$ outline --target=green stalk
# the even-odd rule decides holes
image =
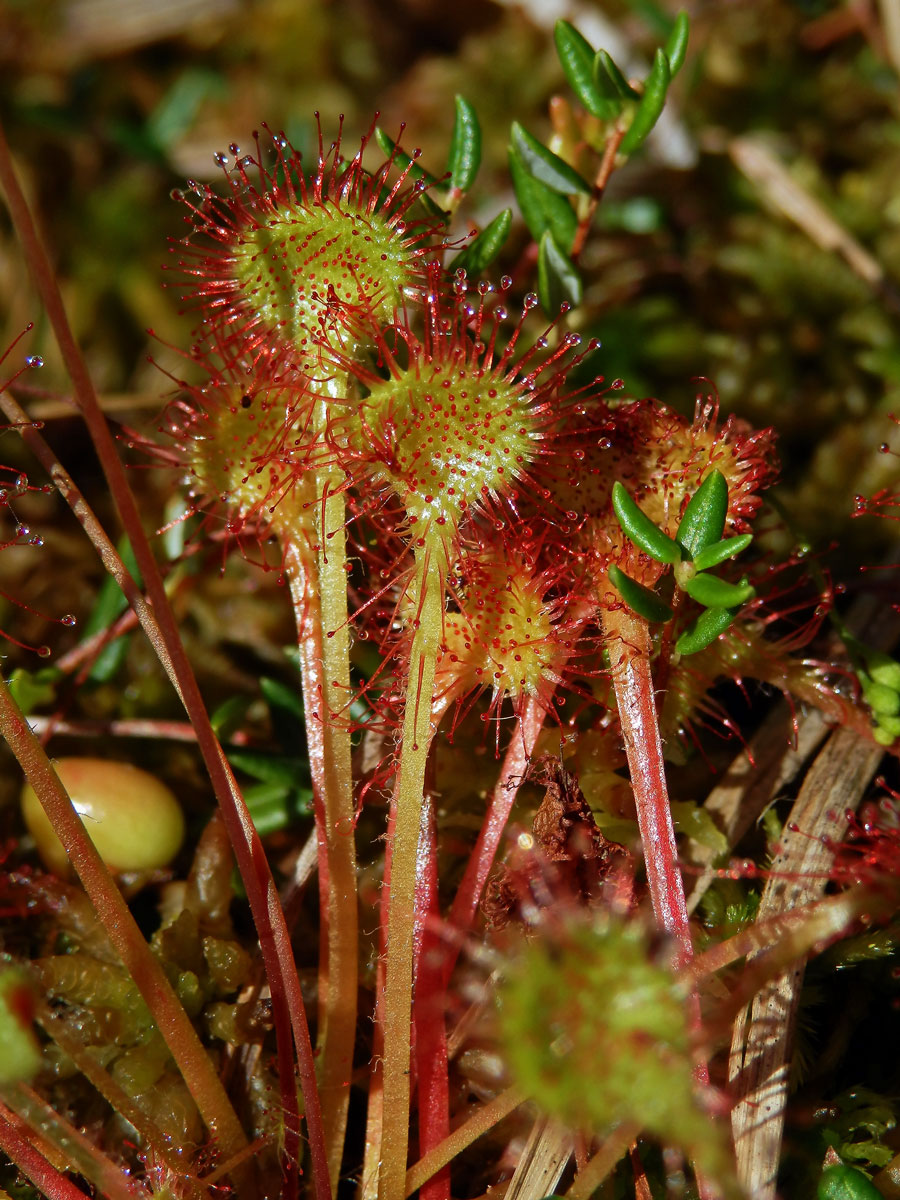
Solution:
[[[408,1149],[410,1098],[410,1044],[414,946],[416,870],[427,759],[432,735],[432,701],[436,663],[442,635],[444,598],[442,561],[427,548],[416,559],[415,590],[418,607],[410,658],[399,769],[394,798],[396,818],[392,848],[387,924],[386,978],[384,1000],[383,1116],[379,1200],[404,1200]]]
[[[310,769],[313,784],[318,832],[322,946],[319,971],[319,1006],[317,1071],[331,1187],[336,1191],[345,1140],[357,1017],[358,927],[354,797],[349,724],[342,714],[351,697],[348,630],[345,511],[340,472],[331,466],[307,472],[298,487],[294,503],[278,520],[296,616]],[[323,435],[327,418],[324,398],[317,419],[318,432]],[[303,536],[303,527],[313,522],[315,550]],[[325,383],[329,396],[338,394],[338,380]]]

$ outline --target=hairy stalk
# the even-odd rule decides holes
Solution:
[[[309,760],[316,814],[322,925],[319,988],[318,1073],[331,1186],[336,1189],[343,1152],[356,1028],[358,952],[354,813],[349,724],[339,716],[350,695],[346,557],[344,530],[345,508],[342,494],[329,490],[334,483],[333,472],[321,471],[304,480],[300,489],[317,511],[317,549],[295,543],[285,546],[285,561],[296,614]]]
[[[41,1147],[42,1141],[33,1129],[26,1127],[23,1134],[19,1120],[6,1106],[0,1103],[0,1149],[17,1166],[48,1200],[88,1200],[87,1194],[73,1184],[49,1161]]]
[[[694,958],[683,880],[678,865],[676,840],[669,802],[651,666],[651,637],[647,621],[624,606],[602,610],[602,623],[633,790],[652,906],[658,925],[675,938],[679,950],[675,965],[685,968]],[[698,992],[693,990],[687,1000],[692,1028],[698,1033],[702,1026]],[[700,1200],[714,1200],[719,1194],[716,1188],[698,1172],[697,1183]],[[709,1083],[708,1064],[699,1058],[695,1065],[695,1079],[701,1086]],[[593,1161],[585,1171],[586,1178],[592,1170]],[[590,1193],[580,1192],[579,1200]]]
[[[528,1098],[518,1087],[510,1087],[488,1102],[480,1106],[440,1144],[410,1167],[406,1174],[404,1191],[400,1195],[405,1198],[409,1197],[434,1175],[474,1142],[511,1113]]]
[[[81,1175],[95,1187],[99,1194],[111,1200],[142,1200],[144,1193],[140,1186],[101,1152],[83,1133],[57,1112],[31,1088],[21,1083],[2,1091],[2,1100],[29,1130],[39,1129],[43,1138],[55,1146],[63,1156],[68,1170]]]
[[[410,1042],[417,865],[426,764],[432,735],[432,698],[436,664],[442,633],[444,588],[441,562],[428,548],[417,557],[415,591],[418,607],[410,658],[398,778],[393,799],[396,818],[392,847],[387,922],[387,943],[384,1006],[383,1118],[380,1177],[378,1193],[380,1200],[403,1200],[408,1148],[410,1097]]]
[[[651,638],[647,621],[624,606],[602,610],[603,628],[634,795],[652,906],[658,925],[676,939],[679,947],[679,965],[684,966],[692,960],[693,950],[683,884],[677,861],[677,849],[669,802],[651,669]]]
[[[264,849],[212,727],[177,627],[153,553],[141,523],[139,510],[82,356],[69,325],[59,287],[12,166],[8,145],[0,126],[0,178],[14,222],[72,382],[74,394],[101,463],[111,493],[136,556],[166,651],[162,660],[197,731],[198,744],[224,818],[259,936],[265,967],[272,987],[273,1017],[278,1041],[281,1100],[285,1110],[286,1164],[289,1176],[295,1177],[295,1159],[291,1151],[299,1135],[296,1125],[296,1096],[293,1081],[285,1079],[285,1065],[291,1056],[287,1030],[292,1030],[304,1100],[317,1200],[331,1200],[312,1048],[288,931]]]
[[[438,892],[437,829],[433,802],[428,798],[423,806],[420,839],[420,860],[416,902],[417,913],[416,982],[414,998],[415,1046],[418,1102],[419,1155],[424,1155],[449,1135],[450,1126],[447,1043],[445,1018],[444,961],[447,950],[446,943],[437,936],[435,926],[440,917]],[[450,1168],[444,1168],[421,1187],[421,1200],[450,1200]]]
[[[114,947],[152,1013],[208,1128],[215,1133],[225,1153],[232,1153],[244,1146],[246,1139],[213,1064],[160,965],[146,943],[114,881],[93,844],[47,756],[4,682],[0,677],[0,730],[40,799]]]
[[[619,1126],[610,1133],[600,1148],[583,1169],[579,1171],[565,1196],[567,1200],[588,1200],[616,1166],[640,1132],[639,1124],[627,1122]]]
[[[462,933],[467,933],[471,927],[522,779],[527,768],[545,720],[547,699],[528,696],[520,713],[489,803],[487,813],[450,910],[449,922]],[[450,975],[462,942],[455,941],[456,950],[448,949],[445,976]]]

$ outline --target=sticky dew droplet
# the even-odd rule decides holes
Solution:
[[[25,358],[25,363],[28,368],[33,369],[38,369],[44,366],[44,359],[39,355],[30,355]]]

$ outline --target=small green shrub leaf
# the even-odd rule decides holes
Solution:
[[[708,608],[731,608],[740,607],[755,595],[755,590],[745,579],[739,584],[733,584],[712,575],[698,574],[685,582],[684,589],[694,600]]]
[[[376,142],[383,153],[393,157],[393,161],[402,169],[409,168],[410,178],[424,180],[430,185],[439,185],[439,181],[422,167],[412,158],[401,149],[380,127],[376,127],[375,134]]]
[[[649,622],[658,623],[670,620],[673,615],[672,609],[666,604],[652,591],[633,579],[613,564],[608,569],[609,580],[632,610]]]
[[[541,237],[539,247],[538,270],[538,293],[543,307],[548,316],[555,317],[564,303],[573,306],[580,304],[583,292],[581,280],[574,263],[559,249],[551,232],[547,230]]]
[[[508,236],[512,223],[512,209],[506,208],[499,214],[474,238],[472,242],[453,258],[449,265],[451,271],[462,269],[473,275],[484,271],[498,256]]]
[[[261,837],[295,826],[298,819],[309,815],[312,810],[312,789],[293,788],[281,782],[260,782],[244,789],[244,798],[252,820]]]
[[[609,120],[615,113],[609,111],[609,105],[599,93],[593,81],[593,71],[594,51],[590,44],[578,30],[564,19],[556,22],[554,34],[557,53],[568,83],[587,112],[600,119]]]
[[[676,539],[693,560],[702,551],[721,539],[726,519],[728,499],[727,481],[720,471],[713,468],[690,499],[676,533]]]
[[[671,566],[682,559],[681,547],[656,526],[642,511],[623,485],[618,481],[613,485],[612,498],[614,511],[621,527],[629,540],[657,561]]]
[[[676,643],[676,650],[680,655],[685,656],[695,653],[707,647],[729,627],[737,614],[739,609],[707,608],[679,638]]]
[[[455,119],[450,143],[447,167],[450,174],[450,186],[463,192],[471,187],[480,166],[482,141],[481,129],[475,109],[463,96],[457,94],[455,98]]]
[[[751,534],[745,534],[715,542],[704,549],[698,554],[694,556],[694,566],[700,572],[716,566],[729,559],[735,557],[749,547],[753,540]]]
[[[430,186],[442,187],[441,181],[421,167],[392,140],[380,127],[376,127],[375,134],[376,142],[383,153],[393,157],[393,161],[401,168],[409,168],[409,177],[415,180],[423,180]],[[419,201],[430,214],[446,219],[447,214],[426,191],[419,196]]]
[[[514,189],[522,216],[535,241],[539,243],[542,236],[548,230],[552,233],[557,244],[567,253],[571,250],[577,226],[577,220],[574,210],[567,199],[547,187],[529,173],[514,147],[510,146],[509,154],[509,166]]]
[[[632,154],[639,148],[653,128],[662,112],[671,76],[668,58],[662,49],[658,48],[652,69],[645,82],[644,93],[636,110],[630,126],[619,147],[619,152],[625,156]]]
[[[589,195],[592,187],[576,170],[536,139],[517,122],[513,122],[511,133],[513,146],[528,173],[553,191],[566,196],[577,194]]]
[[[682,9],[677,15],[671,32],[668,38],[664,49],[669,65],[671,78],[675,77],[685,60],[689,37],[690,22],[686,12]]]
[[[601,49],[596,54],[593,64],[593,77],[596,88],[608,103],[615,105],[615,116],[620,112],[625,102],[640,100],[640,94],[632,88],[607,51]]]

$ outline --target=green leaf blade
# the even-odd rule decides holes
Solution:
[[[609,580],[632,610],[650,623],[664,623],[673,617],[673,610],[667,605],[651,590],[634,580],[615,565],[611,565],[608,569]]]
[[[817,1191],[817,1200],[881,1200],[881,1194],[867,1176],[857,1169],[842,1164],[826,1168],[820,1179]]]
[[[640,95],[629,83],[607,51],[601,49],[596,54],[593,64],[593,77],[595,85],[608,103],[616,106],[616,116],[621,110],[624,103],[639,100]]]
[[[755,595],[755,590],[745,579],[739,584],[733,584],[712,575],[699,574],[686,581],[684,588],[688,595],[706,608],[739,608]]]
[[[548,316],[555,317],[563,305],[578,306],[581,302],[583,291],[581,279],[573,262],[560,249],[556,243],[552,233],[549,229],[542,235],[539,246],[538,271],[538,291],[542,306]]]
[[[727,513],[728,497],[727,481],[720,471],[713,469],[706,477],[688,503],[676,533],[676,539],[693,559],[705,549],[722,538]]]
[[[558,56],[568,83],[587,112],[600,119],[609,119],[608,106],[596,89],[593,79],[593,69],[594,51],[590,44],[578,30],[565,20],[557,20],[555,28],[554,37]]]
[[[568,253],[573,244],[577,227],[577,219],[574,211],[567,199],[543,185],[528,172],[514,148],[509,148],[509,166],[514,189],[521,213],[535,241],[539,243],[544,233],[550,230],[558,246]]]
[[[680,561],[682,556],[681,547],[656,526],[642,511],[624,486],[617,480],[613,487],[612,496],[613,509],[621,527],[629,540],[658,562],[668,565],[672,565]]]
[[[458,94],[455,97],[455,119],[450,144],[447,167],[450,174],[450,187],[460,193],[469,190],[473,183],[481,163],[482,139],[480,124],[474,108],[462,95]]]
[[[687,11],[681,10],[677,15],[671,32],[665,44],[664,51],[669,63],[670,77],[674,78],[683,65],[686,55],[689,38],[690,23]]]
[[[449,264],[450,271],[462,269],[471,274],[477,274],[485,270],[498,256],[508,236],[512,223],[512,209],[506,208],[499,214],[474,238],[472,242],[453,258]]]
[[[704,571],[737,556],[751,545],[753,538],[751,534],[744,534],[713,543],[694,556],[694,566],[699,571]]]
[[[738,613],[739,609],[707,608],[678,639],[676,643],[676,651],[683,657],[696,653],[710,645],[714,641],[730,626]]]
[[[652,69],[645,82],[644,92],[630,125],[619,147],[620,154],[627,157],[639,148],[652,130],[663,110],[671,75],[668,58],[662,49],[658,48]]]
[[[513,122],[511,129],[512,145],[528,173],[545,186],[553,191],[565,196],[580,194],[590,196],[591,186],[575,169],[535,138],[517,122]]]

